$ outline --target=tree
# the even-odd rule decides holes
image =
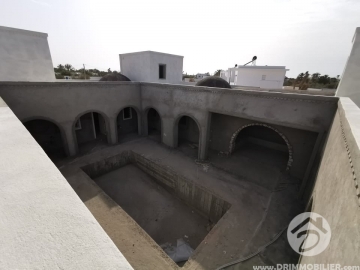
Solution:
[[[73,66],[70,64],[65,64],[65,66],[64,66],[67,71],[69,71],[69,72],[74,70]]]
[[[321,74],[317,72],[315,73],[313,73],[311,77],[311,79],[312,83],[316,84],[317,83],[319,78]]]
[[[219,69],[214,72],[214,76],[220,76],[221,69]]]
[[[58,71],[60,71],[64,70],[64,66],[60,64],[57,66]]]
[[[318,80],[318,83],[322,84],[326,84],[330,83],[330,77],[327,75],[322,75],[324,76],[320,76]]]
[[[109,67],[108,69],[108,73],[111,73],[111,69]]]

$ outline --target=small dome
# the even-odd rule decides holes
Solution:
[[[113,73],[108,74],[104,76],[99,80],[101,81],[131,81],[130,79],[123,75],[122,74],[113,72]]]
[[[216,76],[211,76],[203,79],[196,83],[196,86],[205,86],[209,87],[226,88],[231,88],[230,84],[228,82],[221,78]]]

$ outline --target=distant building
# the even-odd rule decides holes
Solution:
[[[138,52],[124,54],[120,54],[120,61],[121,73],[127,77],[132,81],[152,82],[163,83],[175,83],[173,84],[181,83],[182,79],[183,63],[183,56],[169,54],[151,51],[144,51]]]
[[[281,89],[283,85],[285,77],[286,71],[288,71],[285,66],[239,66],[232,68],[230,68],[226,71],[221,71],[220,76],[222,78],[229,82],[231,85],[242,86],[246,86],[263,88],[276,89]]]
[[[202,79],[210,76],[210,74],[208,73],[201,74],[203,73],[197,73],[196,75],[196,79],[200,80],[199,79],[201,80]]]
[[[0,26],[0,81],[31,81],[35,82],[48,81],[55,81],[55,75],[49,47],[46,33],[35,32],[19,29]]]

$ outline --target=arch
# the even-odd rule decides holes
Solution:
[[[117,142],[120,142],[119,138],[123,135],[129,134],[132,133],[136,133],[137,135],[141,135],[141,113],[140,111],[137,107],[129,105],[131,106],[125,106],[120,109],[117,113],[115,119],[115,130],[116,138]],[[131,110],[131,119],[127,120],[122,121],[124,120],[118,121],[120,120],[119,116],[126,108],[130,108]],[[119,129],[124,127],[125,126],[126,127],[123,133],[118,131],[120,131]],[[133,117],[134,112],[136,113],[136,117],[134,119]]]
[[[24,119],[22,122],[25,127],[41,147],[51,160],[56,161],[60,159],[64,158],[69,155],[69,151],[67,146],[67,142],[64,130],[63,130],[62,126],[52,119],[46,117],[38,116],[35,116]]]
[[[98,115],[96,116],[101,116],[100,121],[101,117],[104,121],[105,125],[100,127],[104,130],[100,131],[107,134],[101,134],[106,137],[107,144],[110,144],[111,140],[110,127],[110,121],[107,115],[104,113],[100,111],[96,110],[88,110],[86,111],[81,113],[76,116],[74,121],[72,125],[72,129],[74,140],[75,145],[77,149],[77,153],[80,150],[79,145],[87,142],[95,141],[97,139],[95,138],[91,140],[90,138],[88,141],[81,139],[80,143],[79,140],[78,136],[81,132],[77,132],[76,127],[75,128],[77,121],[88,114],[92,113],[92,114],[94,118],[94,113]],[[90,130],[82,132],[82,134],[87,135],[90,137],[91,131],[92,130]],[[94,131],[95,133],[96,129],[96,123],[97,122],[93,121],[93,125],[91,125],[91,127]],[[89,129],[89,124],[85,126]],[[82,125],[81,128],[82,130]]]
[[[163,119],[158,110],[152,107],[148,107],[144,112],[145,112],[144,122],[145,122],[146,133],[147,135],[155,140],[162,142],[163,126]],[[155,112],[159,118],[159,123],[155,123],[153,122],[158,122],[153,118],[157,118],[156,117],[155,115],[150,115],[149,112]],[[149,123],[149,117],[152,117],[154,121],[150,121],[153,123]],[[158,133],[160,134],[155,134]]]
[[[230,140],[229,149],[229,154],[232,154],[235,148],[235,142],[237,137],[240,132],[246,128],[253,126],[260,126],[268,128],[276,132],[284,141],[287,146],[289,157],[288,155],[288,160],[286,168],[287,172],[289,170],[291,166],[293,161],[293,157],[292,148],[290,143],[286,136],[280,132],[275,128],[269,125],[260,123],[250,123],[252,124],[248,124],[241,127],[237,130],[235,132],[232,136]]]
[[[198,151],[197,156],[199,160],[200,158],[200,151],[202,143],[201,139],[202,131],[201,127],[198,121],[193,115],[189,114],[182,114],[178,115],[174,123],[174,147],[179,147],[179,127],[180,121],[183,117],[187,117],[196,123],[196,124],[198,131]]]

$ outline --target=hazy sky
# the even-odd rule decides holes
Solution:
[[[244,64],[257,54],[257,65],[285,65],[289,70],[287,76],[292,77],[301,72],[318,72],[332,76],[341,75],[352,45],[351,41],[356,27],[360,25],[360,0],[237,0],[231,1],[191,0],[174,1],[168,0],[137,1],[101,0],[0,0],[0,25],[48,33],[48,38],[54,66],[69,63],[79,69],[84,62],[87,68],[120,70],[118,54],[123,53],[147,50],[184,55],[184,71],[190,74],[200,72],[213,72],[218,69],[226,69],[237,64]]]

